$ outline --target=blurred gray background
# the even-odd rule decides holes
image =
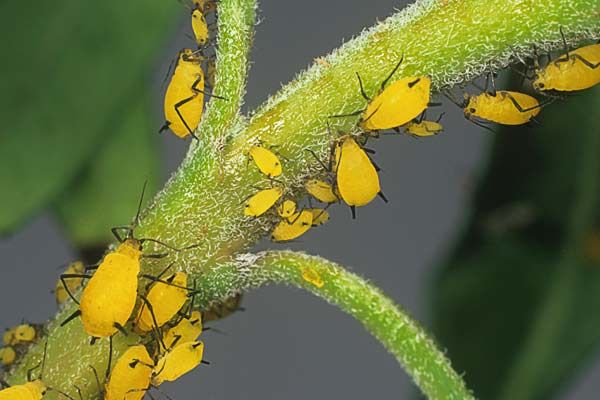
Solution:
[[[427,291],[432,271],[447,253],[460,230],[463,217],[468,212],[470,195],[483,164],[490,135],[464,120],[456,106],[444,105],[446,133],[433,138],[417,140],[406,136],[387,137],[371,146],[377,150],[376,161],[382,168],[382,187],[390,202],[385,205],[377,199],[370,205],[358,210],[358,220],[351,220],[349,209],[339,206],[332,209],[332,220],[322,228],[312,230],[297,243],[283,246],[265,243],[259,248],[293,248],[329,258],[370,279],[427,327]],[[211,363],[162,388],[174,399],[236,400],[249,399],[322,399],[409,398],[414,386],[396,362],[356,321],[315,297],[294,288],[268,287],[245,295],[243,305],[247,310],[211,325],[225,331],[226,335],[207,332],[204,337],[207,358]],[[342,42],[407,3],[388,0],[315,0],[293,1],[262,0],[260,6],[246,105],[247,109],[253,109],[318,57],[339,46]],[[16,235],[0,241],[3,275],[0,285],[0,331],[25,319],[42,322],[56,311],[54,298],[50,291],[59,273],[58,266],[72,260],[76,255],[50,217],[42,215]],[[162,122],[160,85],[171,59],[181,47],[191,45],[185,34],[189,32],[186,9],[181,9],[181,30],[174,32],[171,47],[164,50],[154,74],[156,127]],[[565,399],[596,399],[600,384],[600,363],[586,372],[564,395]],[[188,144],[170,135],[164,135],[164,181],[179,164]]]

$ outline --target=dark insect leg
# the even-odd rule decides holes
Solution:
[[[60,324],[61,327],[65,325],[81,315],[81,310],[77,310],[66,319]]]
[[[381,91],[383,91],[388,82],[399,68],[403,61],[404,55],[402,55],[399,61],[391,72],[382,83],[380,89],[381,87]]]
[[[79,302],[74,296],[69,289],[66,283],[66,279],[77,278],[91,279],[91,276],[86,274],[61,274],[60,277],[61,282],[63,286],[63,287],[71,299],[77,304],[79,304]]]
[[[370,102],[371,100],[371,99],[366,93],[364,89],[363,83],[361,78],[358,72],[356,72],[356,75],[358,79],[359,83],[360,91],[363,98]]]

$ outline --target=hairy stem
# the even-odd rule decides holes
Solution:
[[[283,283],[303,288],[337,306],[354,317],[393,354],[422,391],[429,399],[472,399],[461,378],[451,367],[449,362],[419,325],[390,299],[378,289],[360,277],[331,262],[318,257],[289,251],[272,251],[254,255],[246,255],[239,258],[236,263],[224,265],[212,271],[215,276],[204,281],[201,302],[205,302],[267,283]],[[217,286],[209,282],[218,282]]]
[[[361,72],[368,93],[373,93],[403,55],[405,62],[392,80],[411,75],[429,75],[436,90],[467,82],[484,71],[505,66],[513,55],[523,57],[529,55],[534,44],[543,49],[561,47],[559,27],[563,28],[569,42],[600,37],[600,6],[597,0],[555,0],[533,1],[501,0],[421,0],[365,32],[310,68],[263,105],[248,121],[237,115],[243,91],[255,4],[248,0],[220,0],[219,7],[222,30],[219,38],[217,83],[214,91],[228,100],[212,99],[198,133],[202,140],[192,147],[181,167],[145,212],[136,231],[136,236],[154,238],[178,247],[197,244],[194,249],[172,253],[167,259],[142,263],[142,273],[155,274],[171,261],[179,269],[195,275],[206,292],[201,305],[221,300],[225,294],[248,288],[243,269],[223,269],[222,265],[238,265],[242,254],[270,231],[278,219],[274,213],[255,219],[243,217],[243,201],[258,188],[276,184],[285,186],[286,196],[299,200],[306,195],[302,188],[305,179],[319,174],[319,164],[307,150],[312,150],[325,159],[333,139],[326,129],[328,116],[362,109],[366,105],[359,92],[355,72]],[[357,305],[357,317],[396,354],[425,392],[432,395],[447,393],[469,398],[462,384],[430,342],[414,324],[409,324],[390,303],[387,307],[389,319],[380,320],[368,303]],[[48,355],[45,379],[52,385],[73,394],[72,384],[85,385],[87,399],[96,393],[88,364],[94,365],[99,371],[106,367],[106,341],[90,346],[78,320],[61,329],[57,324],[75,309],[71,303],[48,326]],[[268,181],[248,160],[247,150],[257,142],[276,147],[284,160],[284,174],[275,182]],[[25,370],[39,362],[43,344],[36,345],[10,377],[13,382],[25,380]],[[357,118],[341,118],[333,122],[334,133],[355,131]],[[351,284],[341,274],[325,274],[333,291],[335,279]],[[127,343],[117,335],[115,358]],[[350,307],[351,300],[340,293],[340,307]],[[222,293],[216,289],[226,287],[228,281],[239,284]],[[148,244],[146,252],[165,250]],[[391,335],[386,337],[381,331],[386,323]],[[422,344],[417,353],[411,352],[411,345]],[[277,279],[277,275],[266,275],[264,279]],[[127,341],[138,340],[131,333]]]

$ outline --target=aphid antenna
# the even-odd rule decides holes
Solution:
[[[83,396],[81,390],[78,385],[73,385],[75,388],[78,394],[79,400],[83,400]]]
[[[146,297],[142,295],[138,295],[143,301],[148,309],[151,315],[152,319],[154,325],[153,330],[156,336],[159,346],[159,347],[162,346],[162,348],[166,348],[166,347],[163,341],[162,333],[158,325],[155,314],[154,313],[153,307],[149,301]]]
[[[371,99],[366,93],[363,84],[362,80],[359,73],[357,71],[356,74],[359,84],[361,94],[364,99],[370,102],[371,100]]]
[[[476,125],[489,131],[495,134],[498,133],[495,131],[491,128],[483,123],[471,118],[467,118],[468,120]]]
[[[112,365],[113,342],[113,336],[115,335],[111,335],[109,338],[109,353],[106,371],[105,374],[105,379],[108,380],[110,373]]]
[[[449,90],[443,90],[441,93],[453,103],[457,106],[461,108],[465,108],[468,103],[469,102],[465,99],[462,101],[460,101],[456,100],[456,99]]]
[[[99,393],[102,393],[102,385],[100,384],[100,380],[96,369],[94,366],[90,365],[89,366],[92,371],[95,378],[95,379]]]
[[[381,84],[380,90],[382,91],[386,88],[385,87],[394,74],[396,73],[402,63],[404,58],[404,54],[403,53],[400,59],[391,72]]]
[[[178,58],[179,57],[174,57],[173,59],[172,57],[170,62],[166,73],[161,84],[161,90],[164,89],[165,86],[168,79],[171,75],[172,70]],[[159,132],[162,132],[164,127],[164,125]]]

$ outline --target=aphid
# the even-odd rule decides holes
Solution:
[[[194,35],[198,48],[205,46],[208,42],[209,36],[209,32],[208,25],[205,18],[203,11],[197,7],[192,10],[191,14],[192,20],[191,24]]]
[[[265,189],[260,191],[248,199],[245,206],[244,210],[244,214],[247,216],[257,217],[263,214],[267,211],[280,199],[283,194],[283,189],[277,187],[273,187],[275,188]]]
[[[200,9],[201,10],[206,13],[210,11],[215,10],[217,5],[217,1],[215,0],[192,0],[192,2],[196,8]]]
[[[42,367],[40,375],[38,379],[32,379],[31,374],[36,367],[28,370],[27,375],[28,383],[11,386],[4,389],[0,390],[0,400],[42,400],[45,394],[51,390],[59,393],[69,399],[73,400],[72,397],[57,389],[47,386],[43,381],[44,366],[46,355],[47,341],[44,350],[44,355],[41,363]]]
[[[150,384],[154,364],[146,349],[143,345],[136,345],[128,348],[118,360],[110,373],[110,376],[105,386],[105,393],[104,400],[141,400],[144,396]]]
[[[170,349],[179,343],[190,342],[198,340],[197,339],[203,331],[202,318],[200,311],[193,311],[189,318],[182,318],[178,324],[168,330],[165,335],[163,341],[167,349]]]
[[[406,133],[416,137],[424,137],[433,136],[438,134],[443,131],[443,126],[439,122],[444,114],[443,112],[439,118],[435,121],[424,120],[424,112],[419,119],[410,122],[404,126]]]
[[[159,386],[165,381],[173,381],[192,370],[202,362],[204,346],[202,342],[198,341],[192,341],[179,344],[169,351],[159,360],[154,368],[152,378],[152,385]]]
[[[543,93],[549,91],[564,92],[582,90],[590,88],[600,83],[600,43],[589,45],[570,51],[569,50],[563,33],[561,28],[561,34],[566,52],[543,68],[540,67],[537,61],[537,57],[534,59],[535,75],[533,83],[533,88]]]
[[[288,220],[282,220],[277,224],[272,233],[272,240],[278,242],[292,240],[300,236],[310,229],[312,225],[313,213],[307,210],[303,210],[298,213],[296,213],[288,218]]]
[[[278,215],[285,219],[290,218],[296,211],[297,206],[295,202],[291,200],[285,200],[277,209]]]
[[[187,274],[183,272],[178,272],[171,275],[164,280],[158,279],[150,288],[146,295],[135,320],[136,322],[135,326],[138,333],[145,333],[162,326],[171,319],[183,306],[188,299],[187,278]]]
[[[238,294],[228,298],[224,301],[220,303],[213,304],[207,309],[203,311],[203,319],[205,322],[217,320],[224,318],[232,314],[237,311],[244,311],[245,309],[241,307],[242,295]]]
[[[350,114],[342,115],[335,115],[337,117],[362,114],[360,122],[360,126],[367,131],[375,131],[396,128],[409,122],[418,116],[429,106],[431,81],[429,77],[425,76],[415,77],[405,77],[398,80],[386,87],[388,82],[401,65],[403,59],[401,59],[389,75],[381,84],[378,94],[372,99],[366,94],[359,73],[357,75],[362,96],[369,102],[365,109]]]
[[[324,209],[318,208],[311,208],[313,209],[308,209],[312,214],[313,215],[312,226],[314,227],[322,225],[328,221],[330,217],[328,212]]]
[[[333,203],[339,200],[335,193],[332,185],[324,181],[316,179],[311,179],[305,183],[305,187],[308,193],[318,200],[324,203]]]
[[[324,286],[324,282],[321,277],[319,273],[314,269],[309,267],[304,267],[306,268],[302,268],[302,272],[301,272],[303,280],[310,283],[318,288],[320,288]]]
[[[4,366],[8,366],[14,363],[15,359],[16,359],[17,355],[15,351],[12,347],[2,347],[4,348],[0,348],[0,361]]]
[[[3,341],[5,345],[16,345],[22,343],[29,343],[35,340],[37,335],[35,327],[31,325],[27,324],[21,324],[6,331],[3,336]]]
[[[183,49],[179,54],[176,66],[166,91],[164,101],[164,112],[166,121],[160,131],[170,129],[177,137],[184,138],[191,136],[197,139],[194,133],[199,123],[203,113],[204,103],[204,73],[201,67],[202,57],[190,49]]]
[[[271,178],[278,176],[282,173],[282,167],[278,157],[273,152],[268,149],[264,147],[259,145],[255,145],[250,148],[249,153],[252,158],[261,172],[265,175]]]
[[[79,309],[60,324],[64,325],[80,315],[85,331],[94,338],[110,337],[118,331],[126,334],[124,327],[132,313],[137,299],[138,277],[140,270],[140,257],[153,258],[162,258],[168,254],[150,254],[142,255],[143,243],[149,241],[154,242],[176,251],[180,250],[154,239],[136,239],[133,234],[134,227],[139,223],[139,216],[146,184],[144,184],[136,216],[133,225],[125,227],[114,227],[111,231],[120,243],[116,250],[109,252],[98,266],[93,268],[97,271],[91,276],[83,274],[62,274],[61,280],[72,278],[86,278],[90,280],[83,290],[79,304]],[[126,237],[122,238],[118,231],[128,232]],[[77,302],[77,301],[67,289],[68,294]]]
[[[69,297],[67,292],[60,279],[56,283],[55,291],[55,295],[57,304],[64,304]],[[77,261],[70,264],[64,273],[67,274],[85,274],[85,266],[81,261]],[[76,292],[83,283],[83,278],[73,278],[66,283],[68,290],[72,293]]]
[[[341,198],[351,207],[353,218],[355,218],[355,207],[367,205],[378,195],[385,199],[381,192],[380,187],[379,178],[376,169],[364,150],[360,147],[352,137],[346,136],[343,140],[336,145],[334,158],[337,181],[337,185]]]

